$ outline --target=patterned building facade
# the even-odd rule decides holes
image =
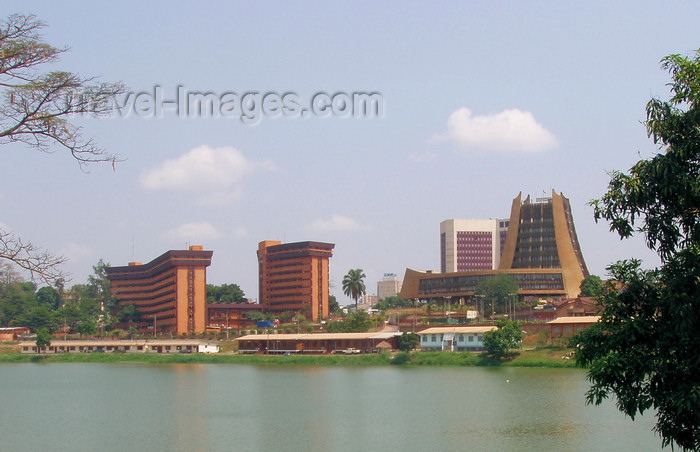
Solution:
[[[512,202],[511,214],[507,224],[507,232],[501,249],[499,263],[496,267],[453,271],[444,271],[440,273],[426,272],[406,269],[400,298],[471,297],[480,282],[499,273],[506,273],[517,282],[519,296],[552,299],[574,298],[578,295],[581,282],[588,274],[576,233],[569,200],[553,190],[551,196],[531,201],[529,196],[523,201],[521,192]],[[499,226],[505,226],[505,220],[489,220],[499,222]],[[445,269],[452,268],[446,264]]]
[[[441,272],[457,272],[481,270],[490,270],[498,268],[500,260],[502,248],[505,241],[509,220],[503,219],[450,219],[440,223],[440,244]]]
[[[302,314],[312,321],[319,321],[329,316],[329,259],[335,244],[309,241],[283,244],[279,241],[264,241],[259,243],[257,252],[259,269],[259,301],[266,312],[278,313],[290,311]]]
[[[206,268],[211,265],[212,251],[203,250],[202,246],[194,245],[187,250],[171,250],[145,264],[133,261],[126,266],[106,268],[106,274],[110,281],[110,294],[117,299],[118,309],[133,304],[140,315],[140,320],[133,324],[141,328],[150,328],[158,332],[170,332],[180,334],[206,331]]]

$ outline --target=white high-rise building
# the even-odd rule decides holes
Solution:
[[[481,270],[490,270],[499,268],[500,259],[509,223],[509,219],[450,219],[440,223],[440,264],[441,272],[459,272]]]
[[[377,298],[381,300],[388,297],[397,296],[401,289],[402,282],[398,278],[396,274],[392,273],[385,273],[382,280],[377,282]]]

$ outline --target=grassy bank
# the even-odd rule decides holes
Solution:
[[[507,366],[530,367],[575,367],[572,359],[566,359],[569,350],[558,348],[541,348],[532,350],[524,350],[514,354],[505,359],[493,359],[482,354],[467,352],[437,352],[385,353],[347,356],[343,355],[299,355],[283,356],[279,355],[193,354],[115,354],[111,353],[38,355],[23,355],[17,352],[0,353],[0,363],[87,363],[91,362],[104,363],[127,363],[172,364],[177,363],[228,364],[281,365],[321,366],[373,366],[394,365],[417,366]]]

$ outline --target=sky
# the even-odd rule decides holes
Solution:
[[[590,272],[604,277],[609,263],[636,256],[650,268],[659,264],[654,253],[646,249],[642,236],[622,241],[604,223],[595,223],[589,201],[604,196],[611,170],[628,170],[636,161],[658,152],[644,130],[645,106],[651,97],[667,99],[669,75],[658,64],[669,53],[687,54],[700,47],[700,4],[693,2],[620,1],[560,2],[479,1],[467,2],[201,2],[8,2],[0,6],[3,18],[13,13],[33,14],[49,25],[42,33],[49,44],[71,49],[45,70],[67,70],[105,82],[123,82],[129,89],[119,100],[122,110],[104,119],[73,118],[83,134],[123,160],[114,167],[106,163],[83,170],[65,153],[44,154],[20,144],[2,145],[0,171],[0,226],[37,245],[70,258],[65,268],[74,283],[84,283],[99,259],[116,266],[149,261],[166,251],[196,244],[214,252],[208,283],[238,283],[250,299],[257,299],[257,243],[263,240],[334,242],[330,289],[342,305],[353,301],[342,294],[341,280],[350,268],[364,269],[368,294],[376,293],[376,282],[387,272],[403,276],[406,268],[439,270],[439,223],[450,218],[508,218],[512,200],[520,192],[538,197],[556,190],[570,199],[577,233]],[[197,111],[197,93],[208,93],[213,110]],[[362,110],[362,94],[374,96],[371,112]]]

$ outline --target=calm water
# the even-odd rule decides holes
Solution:
[[[241,365],[0,364],[0,450],[13,451],[143,451],[509,451],[660,451],[660,441],[651,431],[653,416],[633,422],[618,413],[612,403],[599,407],[584,406],[584,393],[587,387],[584,371],[569,369],[413,368],[314,368],[262,367]]]

